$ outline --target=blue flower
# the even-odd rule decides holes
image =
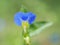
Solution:
[[[25,12],[17,12],[14,17],[14,22],[19,26],[23,25],[22,24],[22,22],[25,22],[23,21],[30,23],[28,24],[32,24],[34,21],[36,17],[36,15],[31,12],[23,13]]]

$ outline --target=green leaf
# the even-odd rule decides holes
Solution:
[[[29,33],[30,31],[30,35],[31,37],[42,32],[43,30],[44,29],[51,26],[53,23],[54,22],[38,22],[33,25],[35,26],[30,26]]]
[[[48,22],[44,21],[39,21],[41,22],[37,22],[31,25],[30,24],[29,32],[33,32],[34,31]]]

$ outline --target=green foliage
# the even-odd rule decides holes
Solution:
[[[34,24],[30,25],[29,32],[31,32],[35,31],[39,28],[47,23],[46,21],[39,21],[41,22],[37,21],[39,22],[33,23]]]

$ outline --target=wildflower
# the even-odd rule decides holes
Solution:
[[[36,17],[36,15],[31,12],[23,13],[25,12],[17,12],[14,17],[14,22],[19,26],[21,26],[23,22],[23,26],[25,23],[25,25],[32,24],[34,21]]]

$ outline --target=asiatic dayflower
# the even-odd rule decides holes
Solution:
[[[34,13],[30,12],[17,12],[14,17],[14,22],[17,24],[15,25],[22,26],[22,22],[24,24],[32,24],[34,21],[36,17],[36,15]]]

